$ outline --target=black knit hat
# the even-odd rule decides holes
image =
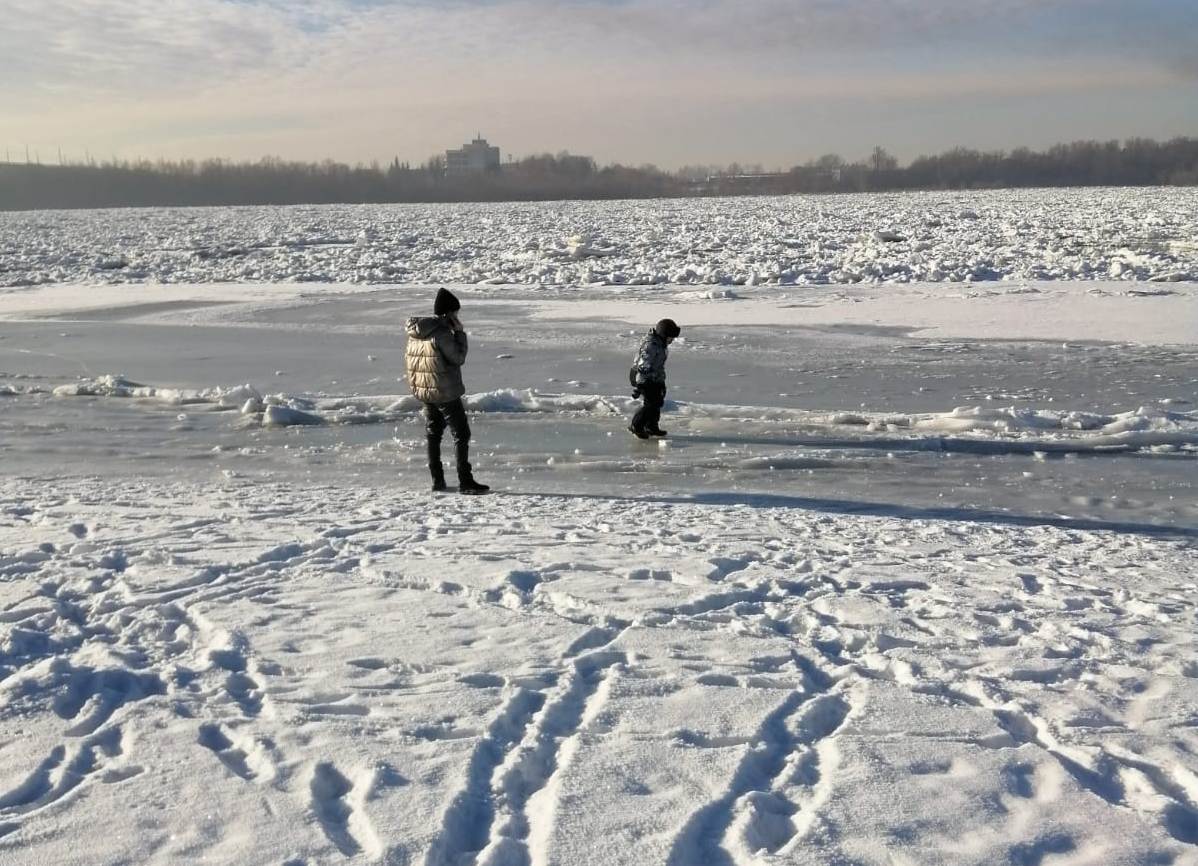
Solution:
[[[670,318],[659,320],[654,329],[658,334],[664,338],[677,338],[681,332],[679,326]]]
[[[458,312],[461,308],[461,304],[457,297],[445,288],[440,288],[436,296],[434,303],[434,314],[440,316]]]

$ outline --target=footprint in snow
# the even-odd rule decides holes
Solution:
[[[375,657],[364,657],[347,660],[347,664],[354,667],[370,671],[379,670],[387,667],[387,662],[383,659]]]

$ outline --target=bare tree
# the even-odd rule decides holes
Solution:
[[[871,164],[874,172],[879,173],[885,171],[892,171],[898,168],[898,161],[884,148],[880,146],[875,146],[870,157]]]

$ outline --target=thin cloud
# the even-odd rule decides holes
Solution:
[[[996,41],[1030,27],[1048,14],[1084,16],[1095,10],[1109,14],[1108,4],[1094,0],[771,0],[628,0],[624,2],[551,2],[547,0],[498,0],[488,3],[365,3],[353,0],[306,0],[302,2],[223,0],[41,0],[32,7],[5,13],[0,3],[6,25],[0,33],[0,90],[71,90],[113,93],[193,87],[260,72],[269,74],[328,64],[334,69],[377,59],[377,52],[396,52],[396,64],[423,62],[442,69],[482,70],[515,54],[565,64],[574,58],[592,61],[639,56],[665,66],[675,59],[704,57],[714,63],[761,61],[760,51],[803,50],[823,54],[872,50],[909,52],[913,57],[959,46],[962,41]]]
[[[0,128],[48,145],[76,141],[142,153],[359,157],[370,141],[401,142],[404,157],[419,158],[443,145],[447,130],[466,135],[479,126],[502,132],[511,150],[566,146],[603,155],[639,151],[648,159],[668,160],[666,141],[712,123],[727,141],[740,129],[772,123],[771,113],[816,107],[830,118],[888,100],[921,107],[977,98],[976,112],[993,102],[1134,91],[1150,97],[1198,74],[1193,45],[1198,28],[1198,5],[1189,0],[1145,0],[1133,10],[1118,0],[587,0],[512,0],[425,2],[350,0],[43,0],[17,11],[12,0],[0,0]],[[579,140],[562,139],[580,129]]]
[[[304,63],[303,16],[268,4],[207,0],[41,0],[34,6],[9,15],[0,9],[5,25],[0,31],[0,89],[27,92],[134,93],[166,88],[203,86],[206,81],[224,80],[266,66]]]

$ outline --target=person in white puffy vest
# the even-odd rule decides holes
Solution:
[[[469,444],[471,433],[462,399],[465,393],[461,372],[468,350],[467,336],[457,315],[461,308],[460,300],[443,287],[435,296],[433,317],[412,317],[406,322],[407,343],[405,351],[406,378],[415,397],[422,402],[426,423],[428,462],[434,493],[447,490],[441,458],[441,443],[444,431],[448,426],[454,439],[459,490],[462,494],[484,494],[491,488],[474,480],[469,459]]]

